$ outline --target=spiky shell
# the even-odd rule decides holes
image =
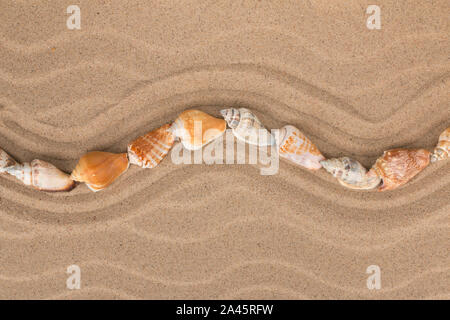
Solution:
[[[204,112],[197,110],[186,110],[180,114],[172,125],[170,130],[176,137],[180,139],[184,147],[189,150],[196,150],[201,148],[205,145],[223,135],[226,129],[226,122],[222,119],[215,118]]]
[[[371,170],[370,170],[372,174],[377,174],[382,180],[382,184],[378,189],[379,191],[392,190],[406,183],[429,165],[431,153],[427,150],[423,149],[393,149],[384,152],[383,156],[377,159]]]
[[[71,179],[69,175],[63,172],[50,163],[35,159],[31,163],[17,164],[6,169],[7,172],[23,182],[26,185],[31,186],[39,190],[52,192],[63,191],[71,191],[75,186],[75,182]]]
[[[126,153],[118,154],[94,151],[86,154],[80,159],[76,167],[72,173],[71,178],[76,181],[83,182],[94,192],[100,191],[108,186],[112,183],[129,168],[129,162]]]
[[[318,149],[300,130],[295,127],[290,125],[286,125],[280,130],[279,135],[275,139],[277,143],[280,157],[284,158],[294,163],[311,170],[319,170],[322,166],[319,162],[325,159]]]
[[[327,171],[337,178],[340,184],[346,187],[351,189],[368,190],[373,189],[379,185],[382,179],[376,174],[372,172],[368,173],[367,169],[361,164],[357,161],[348,157],[342,157],[340,158],[336,158],[324,160],[320,162],[325,169]]]
[[[449,127],[440,135],[438,143],[431,157],[431,162],[436,162],[436,161],[448,159],[450,156],[450,127]]]
[[[157,166],[168,153],[173,146],[175,137],[170,130],[170,124],[167,124],[140,137],[128,145],[128,157],[131,164],[134,164],[143,168],[153,168]]]
[[[0,149],[0,173],[5,172],[6,170],[6,168],[11,167],[17,164],[17,162],[7,153],[4,150]]]
[[[228,124],[236,138],[246,143],[259,146],[268,146],[276,143],[273,137],[270,133],[263,125],[253,112],[245,108],[235,109],[236,108],[231,108],[222,110],[221,109],[221,113],[225,120]]]

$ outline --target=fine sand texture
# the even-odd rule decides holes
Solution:
[[[86,151],[125,152],[128,141],[175,119],[181,111],[194,107],[219,117],[221,108],[231,106],[251,108],[268,128],[279,128],[289,123],[301,129],[327,157],[351,156],[368,167],[388,148],[403,147],[433,149],[441,132],[450,125],[449,1],[324,1],[76,1],[81,10],[81,30],[67,29],[67,8],[74,1],[0,1],[0,147],[20,161],[46,160],[69,173]],[[108,189],[93,194],[84,184],[68,193],[44,193],[25,186],[10,176],[0,175],[0,299],[140,299],[206,299],[229,298],[270,299],[446,299],[450,298],[449,224],[450,202],[450,161],[442,161],[427,168],[405,186],[389,192],[347,190],[322,169],[314,173],[281,160],[278,174],[263,177],[255,165],[175,165],[169,156],[156,169],[144,169],[133,166]],[[366,8],[373,3],[381,7],[381,30],[368,30]],[[81,267],[81,290],[70,290],[66,288],[67,268],[73,264]],[[368,290],[366,268],[375,264],[381,269],[381,290]]]

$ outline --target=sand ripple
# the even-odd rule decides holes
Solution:
[[[289,124],[302,128],[326,156],[352,156],[368,167],[386,149],[400,146],[433,148],[440,132],[450,125],[449,90],[450,70],[447,19],[443,3],[407,5],[390,1],[383,6],[384,32],[368,32],[361,20],[366,9],[357,1],[347,2],[345,7],[320,1],[290,6],[261,3],[245,8],[223,6],[222,15],[200,8],[200,3],[180,7],[179,1],[151,8],[144,2],[136,8],[83,2],[83,29],[69,33],[53,16],[65,11],[65,4],[42,5],[37,15],[24,0],[7,6],[0,5],[0,146],[22,162],[40,157],[69,172],[83,153],[90,150],[124,152],[128,141],[173,119],[185,108],[195,107],[218,116],[222,106],[250,107],[270,129]],[[83,185],[66,194],[39,193],[19,184],[11,177],[0,176],[0,298],[79,299],[206,299],[210,298],[241,299],[388,299],[392,298],[449,299],[449,262],[450,162],[440,162],[429,167],[406,186],[389,193],[347,191],[325,172],[311,173],[281,161],[278,175],[261,177],[256,166],[244,165],[222,166],[175,166],[168,158],[155,170],[130,169],[117,183],[95,195]],[[374,263],[382,269],[382,290],[372,292],[366,288],[366,268]],[[82,268],[82,290],[66,290],[66,268],[74,263]],[[328,24],[330,15],[335,17],[333,25]],[[22,21],[21,29],[14,26],[17,21]]]

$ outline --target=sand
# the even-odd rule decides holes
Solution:
[[[68,30],[66,25],[68,1],[1,1],[0,11],[0,146],[20,161],[47,160],[69,173],[86,150],[125,152],[127,142],[170,121],[187,108],[196,108],[217,116],[223,106],[250,107],[269,129],[291,124],[301,128],[327,157],[351,156],[369,167],[384,150],[395,147],[422,147],[432,150],[440,133],[450,125],[449,89],[450,85],[448,1],[377,1],[381,9],[381,30],[366,29],[366,7],[374,1],[151,1],[114,1],[76,1],[81,9],[81,30]],[[89,299],[93,298],[202,299],[231,298],[270,299],[363,299],[450,298],[449,265],[450,162],[442,161],[429,167],[405,186],[392,192],[358,192],[342,188],[325,170],[313,173],[283,161],[277,175],[262,176],[254,165],[175,165],[168,157],[155,169],[140,169],[134,166],[109,188],[94,195],[84,184],[69,193],[46,193],[33,190],[4,175],[0,176],[0,299]],[[81,268],[81,290],[66,289],[67,267],[75,264]],[[374,264],[381,268],[381,290],[368,290],[366,268]]]

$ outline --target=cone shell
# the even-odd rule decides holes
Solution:
[[[51,164],[41,160],[33,160],[31,163],[17,164],[12,167],[7,168],[6,171],[20,180],[25,184],[33,187],[39,190],[55,192],[58,191],[69,191],[75,187],[75,182],[71,179],[69,175],[63,172]]]
[[[322,166],[338,180],[340,184],[348,188],[353,189],[366,190],[373,189],[381,183],[381,179],[378,175],[373,172],[368,173],[365,167],[357,161],[352,159],[348,157],[342,157],[340,158],[329,159],[321,161]]]
[[[293,126],[288,125],[281,128],[279,135],[276,139],[280,157],[284,158],[294,163],[311,170],[319,170],[322,166],[319,161],[325,160],[325,158],[318,149],[300,130]]]
[[[83,182],[94,192],[100,191],[108,186],[129,168],[129,162],[126,153],[118,154],[96,151],[85,154],[79,161],[76,167],[72,173],[71,178],[76,181]]]
[[[406,183],[430,164],[430,151],[423,149],[416,149],[412,150],[404,149],[393,149],[384,152],[383,156],[378,159],[370,171],[373,174],[377,174],[382,180],[382,184],[378,189],[379,191],[392,190]]]
[[[180,114],[171,127],[173,134],[180,139],[184,147],[189,150],[196,150],[201,148],[205,145],[221,136],[226,131],[226,122],[222,119],[218,119],[198,110],[186,110]]]
[[[5,150],[0,149],[0,173],[2,173],[6,171],[6,168],[11,167],[17,164],[17,162],[8,154],[4,151]]]
[[[173,146],[175,137],[170,130],[170,124],[166,124],[160,128],[152,131],[138,138],[128,145],[128,155],[130,163],[145,168],[153,168],[157,166],[168,153]]]
[[[440,135],[438,143],[431,158],[431,162],[436,162],[436,161],[448,159],[450,156],[450,127],[449,127]]]
[[[240,140],[247,143],[254,145],[261,146],[266,146],[274,144],[275,140],[268,130],[264,127],[257,117],[249,110],[245,108],[236,109],[234,108],[227,109],[221,110],[221,113],[227,123],[232,130],[235,137]]]

